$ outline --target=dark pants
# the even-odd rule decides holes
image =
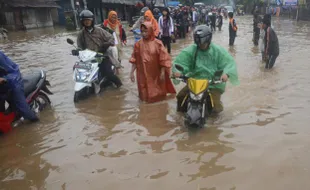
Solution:
[[[215,89],[211,89],[210,91],[213,101],[214,105],[213,112],[215,113],[219,113],[223,111],[223,105],[221,101],[221,97],[222,93],[219,90]],[[177,94],[176,99],[177,97],[177,111],[180,112],[186,112],[187,110],[187,105],[185,101],[183,105],[182,104],[184,100],[184,99],[189,92],[189,90],[187,86],[186,86]]]
[[[266,63],[265,68],[268,69],[274,68],[273,67],[278,56],[279,55],[270,55],[268,60],[266,60]]]
[[[236,34],[236,32],[230,32],[229,35],[229,45],[232,46],[234,45]]]
[[[216,31],[216,22],[214,21],[211,22],[211,27],[212,31]]]
[[[167,36],[163,36],[161,39],[163,43],[163,45],[167,48],[169,55],[171,52],[171,37]]]
[[[13,88],[10,93],[10,97],[6,98],[5,96],[0,96],[0,111],[3,112],[5,111],[5,100],[9,100],[8,101],[11,107],[19,113],[25,119],[32,121],[37,121],[38,119],[38,118],[34,112],[31,109],[27,102],[26,103],[26,98],[24,94],[23,84],[20,84],[16,86],[18,87]]]
[[[99,63],[99,68],[101,77],[99,77],[101,81],[102,76],[103,77],[107,77],[107,80],[110,81],[116,85],[116,87],[118,87],[122,86],[122,83],[118,76],[115,75],[113,70],[112,69],[112,65],[111,61],[107,58],[100,64]]]
[[[260,30],[258,30],[254,32],[253,37],[253,42],[255,46],[259,46],[258,45],[260,34]]]
[[[185,26],[178,26],[179,37],[182,38],[180,39],[187,37],[185,36],[186,34],[186,30]]]
[[[193,22],[192,25],[192,30],[194,30],[198,22],[196,21],[197,22]]]
[[[221,31],[222,25],[223,24],[220,24],[218,25],[219,31]]]

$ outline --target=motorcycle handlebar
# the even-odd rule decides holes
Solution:
[[[185,82],[187,81],[189,77],[183,75],[179,77],[171,76],[171,79],[180,79]],[[212,84],[218,84],[225,83],[223,81],[219,80],[214,80],[216,81],[210,80],[209,79],[209,83]]]
[[[81,51],[81,49],[75,49],[71,51],[72,55],[75,56],[79,56],[79,51]],[[99,53],[98,54],[97,52],[96,57],[99,58],[105,57],[103,54]]]
[[[105,57],[103,54],[98,53],[97,52],[96,57],[100,58]]]

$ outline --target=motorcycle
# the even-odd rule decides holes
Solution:
[[[80,50],[76,47],[74,45],[74,43],[71,39],[67,39],[67,43],[75,47],[72,51],[72,55],[78,56],[79,60],[75,64],[73,68],[74,70],[73,74],[73,78],[75,82],[74,92],[74,102],[76,103],[83,98],[92,93],[99,94],[102,88],[102,87],[106,87],[110,85],[110,83],[105,76],[101,76],[99,70],[99,66],[102,62],[107,57],[101,54],[87,49],[85,50]],[[116,69],[114,65],[111,65],[112,69],[116,74]]]
[[[48,96],[53,94],[48,88],[47,86],[51,86],[49,82],[46,78],[46,72],[42,71],[37,71],[23,76],[24,89],[24,93],[27,102],[32,110],[36,113],[43,111],[46,107],[50,106],[51,102]],[[14,126],[14,123],[19,121],[23,119],[18,112],[14,107],[14,104],[9,102],[12,102],[11,98],[12,96],[10,91],[5,88],[1,88],[1,94],[5,97],[6,101],[6,107],[4,112],[0,112],[0,133],[6,133],[12,130],[12,126]],[[6,72],[3,69],[2,72]]]
[[[187,94],[182,102],[182,106],[187,105],[187,110],[185,114],[184,120],[185,126],[190,127],[200,127],[198,128],[204,127],[206,121],[211,114],[213,110],[214,106],[212,95],[209,89],[209,85],[214,84],[220,84],[223,82],[219,79],[224,71],[216,71],[214,79],[210,80],[206,79],[197,79],[189,77],[185,75],[179,77],[179,79],[186,83],[189,90],[188,94]],[[184,71],[183,67],[179,65],[175,65],[177,70]]]

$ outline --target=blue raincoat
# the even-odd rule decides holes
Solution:
[[[10,59],[1,51],[0,52],[0,69],[5,71],[7,73],[0,72],[0,78],[4,78],[8,81],[7,82],[6,88],[10,89],[12,92],[12,102],[19,113],[26,119],[32,120],[33,121],[38,120],[37,116],[36,115],[30,108],[26,100],[24,93],[24,87],[20,71],[19,70],[19,66],[16,64]],[[4,102],[4,97],[0,97],[0,107],[3,106]]]

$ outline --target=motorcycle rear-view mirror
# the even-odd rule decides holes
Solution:
[[[182,72],[184,71],[184,68],[181,66],[176,64],[175,67],[176,69]]]
[[[72,39],[68,38],[67,39],[67,43],[71,45],[75,44],[74,43],[74,41]]]

